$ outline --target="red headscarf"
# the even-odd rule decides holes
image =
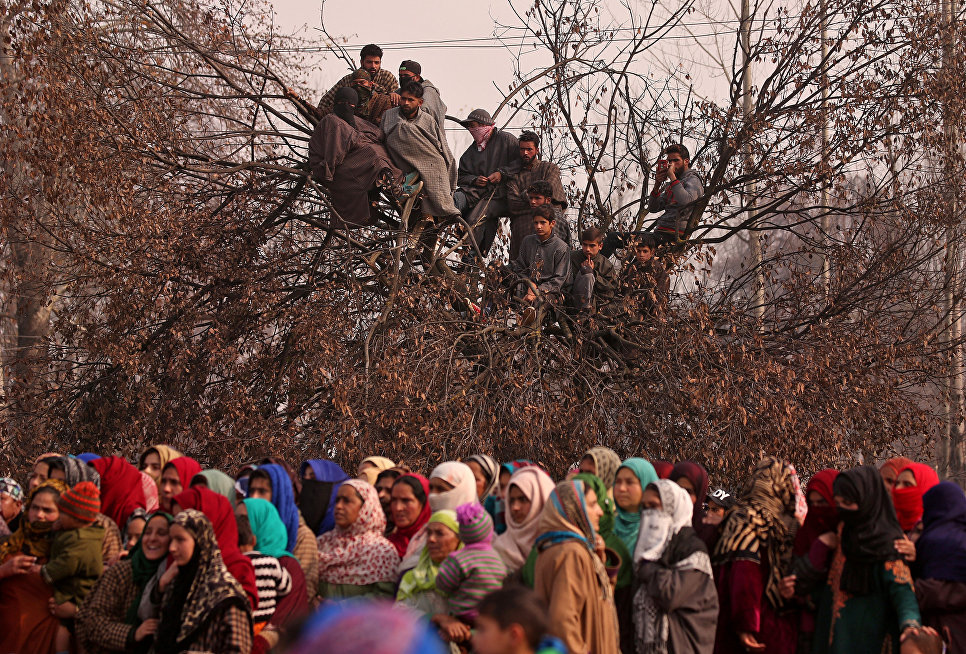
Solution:
[[[652,460],[651,462],[660,479],[668,479],[673,471],[674,467],[670,462],[663,460]]]
[[[907,469],[912,472],[916,480],[916,486],[907,488],[895,488],[892,493],[894,506],[901,528],[906,532],[911,532],[923,516],[923,504],[922,499],[925,492],[939,484],[938,474],[932,467],[919,463],[912,463],[899,470],[899,475]]]
[[[400,557],[404,557],[410,541],[415,534],[427,524],[431,515],[431,510],[428,499],[429,495],[429,482],[427,478],[415,473],[408,473],[401,476],[394,482],[394,486],[402,482],[412,487],[412,481],[404,482],[405,479],[415,480],[423,492],[424,499],[422,508],[417,518],[412,524],[405,528],[396,527],[387,538],[394,546]],[[414,489],[414,494],[419,498]]]
[[[799,556],[807,554],[813,542],[823,534],[835,530],[839,521],[838,510],[834,501],[833,483],[840,472],[833,469],[825,469],[813,475],[806,486],[805,495],[807,500],[812,491],[817,492],[828,502],[828,506],[815,506],[808,502],[808,510],[804,522],[797,532],[794,545],[794,555]]]
[[[239,581],[249,598],[253,609],[257,607],[257,589],[254,569],[250,559],[239,551],[237,525],[234,512],[227,498],[204,487],[194,486],[175,496],[172,501],[182,509],[195,509],[200,511],[211,521],[222,557],[229,572]]]
[[[175,468],[181,481],[183,489],[189,488],[191,480],[202,471],[200,464],[192,458],[185,456],[181,456],[170,461],[165,465],[165,469],[170,466]]]
[[[885,469],[890,469],[894,472],[894,476],[897,478],[901,471],[914,463],[913,461],[905,457],[894,457],[884,462],[879,469],[880,473]]]
[[[125,460],[114,456],[110,456],[93,460],[88,464],[96,469],[100,475],[101,512],[111,518],[118,526],[122,527],[126,524],[129,517],[137,508],[148,510],[146,499],[142,485],[141,473],[135,467]]]

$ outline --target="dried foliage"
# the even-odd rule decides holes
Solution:
[[[895,0],[827,2],[830,58],[820,67],[820,13],[814,5],[792,11],[755,7],[755,110],[744,113],[739,50],[734,33],[716,39],[729,91],[719,99],[699,97],[682,74],[658,75],[649,56],[694,7],[648,14],[629,4],[624,16],[605,19],[596,0],[566,3],[538,0],[518,17],[547,58],[532,69],[520,67],[502,110],[525,116],[552,135],[543,151],[569,173],[580,224],[640,225],[650,165],[669,139],[699,144],[695,162],[706,181],[705,207],[691,222],[693,241],[677,261],[671,310],[659,321],[562,323],[537,332],[518,328],[505,303],[486,321],[460,315],[452,301],[483,287],[480,271],[453,265],[452,249],[465,244],[457,223],[447,225],[430,264],[397,225],[348,232],[334,228],[325,193],[309,178],[306,154],[316,94],[301,87],[299,65],[256,8],[184,0],[81,3],[3,0],[1,147],[5,167],[2,175],[4,431],[0,465],[14,468],[45,449],[134,453],[150,442],[171,442],[209,464],[223,466],[270,453],[298,460],[322,455],[350,465],[375,452],[418,465],[486,450],[501,459],[530,456],[560,473],[588,446],[605,442],[623,455],[702,459],[714,473],[732,479],[763,451],[785,455],[806,470],[929,443],[962,421],[962,399],[948,396],[950,375],[961,375],[961,252],[964,169],[958,141],[963,112],[962,36],[929,7]],[[766,234],[766,257],[752,270],[739,255],[749,235]],[[943,450],[949,473],[961,472],[960,442]],[[827,147],[819,142],[822,120],[834,126]],[[832,262],[828,289],[821,279],[819,259]],[[821,233],[822,216],[830,217],[834,231]],[[765,280],[763,297],[748,290]]]

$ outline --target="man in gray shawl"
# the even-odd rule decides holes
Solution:
[[[422,109],[423,87],[415,82],[406,85],[401,91],[399,107],[387,111],[383,116],[382,125],[387,149],[394,164],[405,172],[415,170],[423,183],[422,200],[422,214],[436,218],[452,216],[460,214],[453,202],[453,193],[456,187],[457,175],[456,163],[447,143],[444,132],[434,116]]]

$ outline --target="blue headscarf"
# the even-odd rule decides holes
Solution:
[[[79,459],[85,463],[89,463],[94,460],[102,458],[100,455],[88,452],[78,454],[75,458]]]
[[[258,467],[257,470],[266,472],[270,478],[272,486],[272,503],[276,508],[282,521],[285,525],[288,537],[287,550],[292,553],[296,543],[299,524],[299,510],[295,503],[292,482],[286,470],[278,464],[266,464]]]
[[[923,517],[924,531],[916,544],[917,552],[917,562],[922,578],[959,582],[966,582],[966,497],[960,487],[953,482],[943,481],[923,494]]]
[[[300,499],[301,509],[307,524],[318,536],[334,529],[334,514],[335,498],[342,483],[350,478],[347,474],[339,465],[332,461],[319,459],[311,459],[302,464],[299,475],[302,479],[302,491]],[[312,469],[315,480],[305,479],[305,473],[308,468]]]

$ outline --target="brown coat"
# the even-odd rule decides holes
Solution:
[[[550,632],[562,640],[572,654],[619,654],[619,637],[617,615],[612,597],[603,593],[591,558],[593,554],[583,545],[575,541],[569,541],[547,547],[538,555],[535,570],[534,590],[548,603],[550,618]]]

